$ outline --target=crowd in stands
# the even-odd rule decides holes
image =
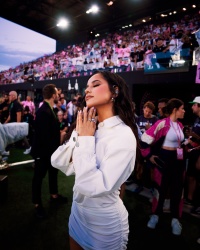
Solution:
[[[46,55],[32,62],[20,65],[15,68],[0,73],[0,84],[6,84],[21,83],[30,80],[38,81],[71,77],[90,74],[95,69],[108,69],[114,72],[138,70],[155,67],[170,67],[170,63],[178,59],[184,59],[192,64],[193,56],[193,52],[200,47],[200,16],[198,12],[196,15],[191,16],[185,15],[181,20],[168,23],[157,24],[147,24],[139,29],[131,29],[127,31],[108,34],[106,38],[97,40],[90,41],[86,44],[82,44],[70,46],[63,50],[52,55]],[[80,107],[82,97],[79,93],[71,100],[67,100],[60,89],[60,98],[55,104],[54,111],[60,121],[61,143],[65,140],[65,135],[69,128],[75,120],[77,111]],[[143,112],[137,116],[138,129],[141,129],[141,135],[158,120],[164,117],[160,114],[156,113],[156,108],[152,102],[146,102],[143,108]],[[4,123],[7,115],[8,115],[9,103],[8,95],[4,95],[0,101],[0,115],[1,123]],[[25,112],[30,112],[34,117],[35,113],[35,108],[29,96],[25,101],[20,100],[21,104]],[[143,188],[143,179],[134,181],[134,190],[126,183],[128,187],[127,190],[140,193]],[[168,53],[164,61],[156,55],[157,52]],[[198,205],[197,210],[191,210],[194,215],[199,216],[200,212],[199,206],[200,201],[198,196]],[[190,203],[192,205],[191,198],[185,197],[185,204]],[[186,191],[188,192],[189,185],[187,182]],[[148,171],[149,177],[151,179],[151,171]],[[198,106],[200,109],[200,100]],[[145,161],[144,167],[147,166]]]
[[[5,71],[0,72],[0,84],[8,84],[47,80],[88,75],[95,69],[107,69],[114,72],[149,69],[155,68],[176,66],[174,62],[181,59],[188,61],[193,65],[197,65],[197,62],[200,58],[199,45],[200,47],[200,16],[198,12],[194,15],[185,15],[177,21],[156,24],[148,23],[138,27],[133,27],[127,30],[106,34],[106,38],[90,40],[86,43],[71,45],[61,51],[55,53],[50,55],[45,55],[29,63],[23,63],[16,67]],[[195,57],[193,51],[197,52]]]

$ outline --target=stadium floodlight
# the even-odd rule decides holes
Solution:
[[[93,6],[88,10],[86,12],[87,14],[92,13],[97,13],[99,10],[98,6],[95,5]]]
[[[63,28],[64,28],[68,27],[69,23],[66,19],[61,19],[57,24],[56,26]]]
[[[112,6],[114,2],[112,1],[111,1],[107,2],[108,7],[109,6]]]

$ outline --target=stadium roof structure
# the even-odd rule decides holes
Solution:
[[[119,29],[124,25],[130,25],[128,24],[136,25],[143,21],[141,20],[153,16],[155,18],[162,13],[168,13],[176,8],[184,7],[184,5],[191,5],[199,2],[200,1],[186,0],[177,0],[173,1],[157,0],[77,0],[10,0],[8,1],[2,1],[0,7],[0,17],[1,17],[52,38],[57,40],[63,40],[67,37],[76,37],[80,36],[84,33],[88,33],[92,31],[95,33],[104,33]],[[69,20],[69,27],[64,30],[56,26],[59,21],[59,19],[64,17]],[[95,3],[99,8],[99,13],[91,13],[87,14],[86,11],[91,8]]]

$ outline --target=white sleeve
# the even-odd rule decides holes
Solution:
[[[123,135],[117,136],[110,141],[105,144],[105,148],[101,148],[100,152],[99,163],[97,163],[97,158],[95,150],[95,137],[91,136],[78,136],[79,143],[79,147],[76,147],[73,154],[73,161],[76,175],[75,176],[75,182],[74,189],[80,193],[86,196],[92,197],[96,197],[114,192],[125,182],[132,172],[134,168],[135,164],[136,150],[136,140],[134,135],[129,133],[128,137]]]

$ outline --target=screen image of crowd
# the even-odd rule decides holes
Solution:
[[[137,70],[144,70],[144,73],[162,73],[178,71],[188,71],[190,65],[197,65],[200,59],[200,15],[197,10],[196,14],[184,15],[176,21],[171,21],[167,23],[161,23],[156,24],[149,23],[136,27],[131,27],[127,30],[106,34],[106,38],[89,40],[88,42],[74,45],[69,45],[63,50],[50,55],[45,55],[29,63],[23,63],[13,68],[0,72],[0,84],[8,84],[49,80],[63,78],[85,76],[92,74],[92,71],[96,69],[105,69],[116,73],[121,72]]]

